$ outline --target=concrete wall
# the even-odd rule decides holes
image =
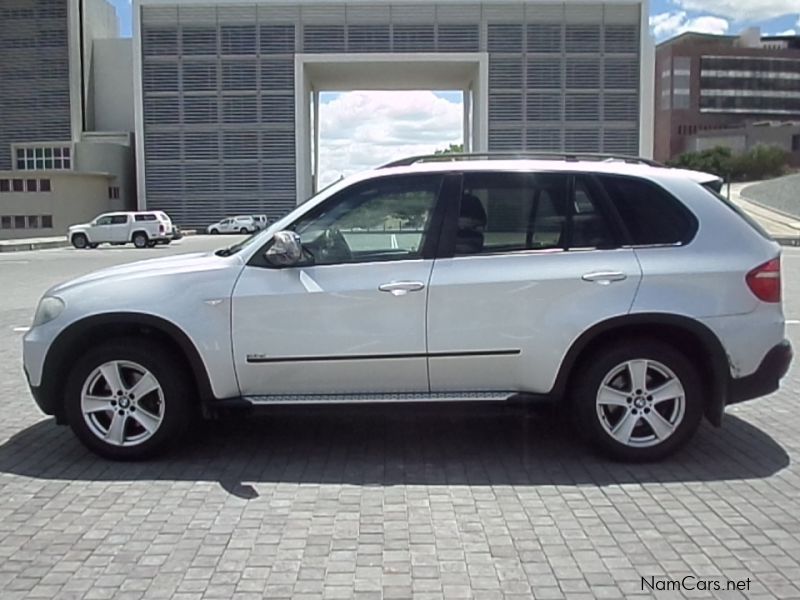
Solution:
[[[75,144],[75,162],[79,171],[91,173],[108,173],[113,175],[109,185],[120,187],[119,206],[135,210],[136,200],[134,155],[131,134],[116,134],[88,133],[83,135],[81,141]]]
[[[134,130],[134,107],[132,39],[99,39],[94,41],[92,54],[94,123],[93,131],[131,132]]]
[[[86,130],[93,130],[97,128],[96,120],[99,111],[95,105],[95,87],[98,82],[94,65],[95,54],[94,49],[95,42],[102,39],[117,38],[119,34],[119,24],[116,11],[112,5],[105,0],[80,0],[83,4],[83,35],[82,39],[83,51],[83,83],[85,103],[85,118]]]
[[[0,180],[8,180],[19,179],[21,175],[28,179],[49,180],[51,188],[50,192],[0,192],[0,239],[17,239],[37,237],[61,236],[66,235],[69,225],[88,221],[103,212],[123,209],[119,202],[108,200],[108,190],[111,180],[109,176],[101,174],[78,174],[65,172],[39,171],[18,172],[0,171]],[[14,228],[14,217],[22,217],[39,216],[40,228]],[[52,228],[47,229],[41,228],[42,215],[52,216]],[[10,217],[12,228],[4,228],[4,217]]]

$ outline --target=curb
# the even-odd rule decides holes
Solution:
[[[21,241],[18,243],[0,243],[0,253],[37,250],[61,248],[70,246],[68,240],[49,240],[47,241],[43,241],[31,242]]]
[[[778,242],[781,246],[790,246],[795,247],[800,246],[800,236],[796,237],[782,236],[772,236],[774,241]]]
[[[745,200],[763,209],[771,211],[775,213],[792,221],[800,221],[800,216],[792,214],[786,211],[773,207],[753,198],[744,194],[743,191],[740,191],[740,196]]]

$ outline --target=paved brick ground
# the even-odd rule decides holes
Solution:
[[[28,396],[20,370],[20,333],[13,328],[26,324],[36,298],[51,282],[105,265],[171,250],[47,251],[0,257],[0,417],[0,598],[427,598],[611,598],[652,596],[641,584],[641,577],[751,579],[748,593],[659,592],[656,597],[800,598],[800,433],[800,412],[796,409],[800,370],[794,369],[779,394],[730,409],[723,430],[703,427],[691,446],[669,461],[633,467],[596,458],[557,420],[501,407],[449,407],[375,408],[277,411],[265,417],[227,422],[197,431],[183,449],[162,461],[134,464],[106,463],[83,450],[68,430],[43,419]],[[788,318],[800,318],[800,251],[786,250]],[[789,324],[789,334],[800,348],[800,325]],[[200,238],[182,246],[186,249],[208,243]]]

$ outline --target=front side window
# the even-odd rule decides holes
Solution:
[[[339,193],[332,199],[295,222],[292,228],[299,236],[312,264],[320,265],[341,263],[415,259],[421,258],[426,236],[442,182],[442,175],[383,178],[355,185]]]
[[[692,236],[696,227],[693,217],[679,202],[657,185],[644,180],[619,176],[603,175],[598,177],[611,201],[621,218],[634,245],[669,245],[687,242]]]
[[[100,217],[95,221],[95,225],[100,226],[106,225],[110,225],[112,221],[112,220],[111,216],[102,216],[104,217]]]

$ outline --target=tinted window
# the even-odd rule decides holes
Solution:
[[[495,173],[491,174],[465,174],[456,245],[456,254],[466,254],[566,248],[600,248],[614,246],[615,240],[606,216],[599,208],[600,193],[578,179],[571,203],[567,187],[567,176],[562,174],[538,174]]]
[[[116,215],[111,217],[111,224],[114,225],[125,224],[129,221],[127,215]]]
[[[456,255],[484,253],[522,251],[563,247],[567,210],[567,189],[565,176],[555,174],[485,173],[467,173],[464,177],[456,241]]]
[[[573,206],[571,242],[569,247],[576,248],[605,248],[615,245],[614,237],[607,218],[602,212],[600,199],[603,192],[589,179],[582,177],[576,177]]]
[[[695,227],[693,218],[679,202],[658,186],[647,181],[630,178],[611,176],[599,176],[600,180],[630,234],[632,243],[636,245],[672,244],[689,241]]]
[[[107,225],[111,224],[112,221],[110,216],[103,216],[105,217],[98,218],[95,224],[99,226],[103,225]]]
[[[139,222],[146,221],[155,221],[157,217],[153,214],[138,214],[136,215],[135,216],[135,221]]]
[[[356,185],[342,192],[318,209],[297,221],[292,228],[301,236],[304,249],[308,251],[314,264],[321,264],[412,259],[421,257],[427,228],[437,200],[442,176],[424,176],[384,178]]]

